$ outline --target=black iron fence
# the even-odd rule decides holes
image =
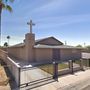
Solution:
[[[42,85],[46,85],[45,84],[53,82],[57,80],[58,82],[58,76],[64,75],[67,74],[74,74],[74,72],[81,70],[85,70],[90,67],[90,60],[88,59],[81,59],[79,60],[70,60],[62,62],[59,62],[54,60],[54,62],[50,63],[45,63],[33,65],[29,66],[31,65],[29,65],[22,67],[21,67],[17,69],[19,73],[18,75],[16,74],[19,80],[18,79],[19,83],[18,81],[19,84],[18,85],[20,88],[27,87],[27,86],[31,88],[34,88]],[[9,69],[11,67],[10,65]],[[12,67],[11,69],[13,69]]]
[[[36,87],[41,85],[42,84],[48,83],[56,80],[53,80],[54,66],[53,64],[49,63],[45,64],[42,64],[36,65],[29,67],[31,66],[28,66],[21,68],[20,73],[20,86],[21,88],[25,87],[30,86],[30,88]]]
[[[20,86],[21,88],[29,86],[32,87],[32,86],[36,87],[37,85],[40,86],[40,83],[44,84],[44,81],[46,83],[50,81],[54,81],[52,80],[56,81],[57,80],[58,82],[58,76],[64,75],[67,74],[74,74],[74,72],[82,70],[85,70],[87,66],[88,68],[90,65],[89,60],[85,60],[81,59],[79,60],[71,60],[63,62],[58,62],[58,61],[50,63],[45,64],[41,64],[37,65],[24,67],[20,69]]]

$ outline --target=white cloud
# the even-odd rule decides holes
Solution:
[[[67,12],[67,9],[70,9],[72,5],[75,1],[69,0],[50,0],[52,1],[48,3],[35,9],[31,12],[34,16],[35,13],[36,15],[41,14],[41,15],[44,14],[49,14],[55,12],[53,13],[58,12],[62,12],[60,13],[64,12]]]
[[[71,24],[80,23],[85,22],[83,23],[90,22],[90,17],[89,19],[90,15],[90,14],[86,14],[82,15],[83,14],[79,15],[75,15],[61,16],[56,17],[54,16],[55,17],[51,16],[53,17],[48,17],[40,19],[37,19],[36,21],[36,25],[41,28],[48,28],[52,27],[63,26]]]

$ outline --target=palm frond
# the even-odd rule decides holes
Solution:
[[[0,0],[0,6],[2,4],[2,0]]]
[[[6,5],[5,8],[7,10],[11,12],[12,12],[12,8],[8,5]]]
[[[13,3],[15,1],[13,0],[5,0],[6,3],[9,2]],[[2,1],[3,0],[1,0],[1,1]]]
[[[7,39],[10,39],[10,36],[7,36]]]
[[[9,0],[9,2],[13,3],[15,1],[13,0]]]
[[[3,1],[1,0],[0,0],[1,3]]]
[[[5,2],[8,2],[8,0],[5,0]]]
[[[2,8],[5,9],[5,4],[2,3]]]

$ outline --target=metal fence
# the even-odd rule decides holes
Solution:
[[[18,75],[16,74],[12,76],[14,76],[16,75],[18,77],[16,78],[17,77],[13,77],[16,79],[15,80],[18,78],[18,82],[19,80],[18,85],[21,89],[22,88],[26,87],[28,90],[28,86],[31,90],[31,88],[39,87],[38,86],[44,85],[48,83],[55,82],[53,81],[58,80],[58,76],[69,74],[74,74],[74,72],[81,70],[85,70],[90,67],[90,60],[88,59],[82,59],[78,60],[70,60],[63,62],[55,62],[57,61],[50,63],[46,63],[38,64],[30,66],[28,65],[23,67],[19,67],[18,69],[13,68],[11,67],[15,65],[10,64],[12,65],[9,67],[8,67],[11,72],[17,73],[18,72]],[[16,70],[17,70],[17,72],[15,71]],[[12,69],[16,69],[14,70]]]
[[[36,66],[28,67],[24,67],[20,69],[20,86],[21,88],[25,87],[30,86],[30,88],[36,87],[41,85],[42,84],[48,83],[53,81],[54,66],[54,65],[49,63],[48,64],[34,65]]]
[[[83,60],[81,59],[79,60],[71,60],[64,62],[58,63],[58,74],[59,76],[67,74],[71,74],[69,73],[74,74],[74,72],[82,70],[84,70],[83,65]]]

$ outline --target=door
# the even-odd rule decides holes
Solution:
[[[59,61],[60,59],[60,49],[53,49],[53,61]]]

